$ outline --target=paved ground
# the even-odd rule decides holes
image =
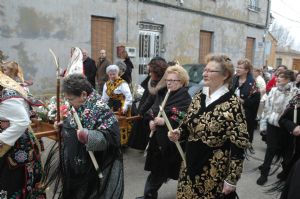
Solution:
[[[256,133],[254,141],[255,154],[251,155],[244,163],[244,168],[242,176],[238,184],[237,191],[240,199],[274,199],[278,198],[278,195],[271,195],[266,193],[266,190],[271,186],[267,186],[276,181],[276,177],[274,176],[269,177],[269,180],[266,186],[263,187],[256,184],[256,181],[259,176],[259,172],[256,168],[262,163],[264,157],[265,151],[265,143],[260,140],[260,136],[257,131]],[[133,199],[138,196],[142,195],[145,181],[147,176],[149,173],[143,170],[145,158],[143,157],[143,153],[132,149],[128,149],[124,152],[125,178],[125,190],[124,199]],[[164,184],[161,188],[159,192],[159,199],[174,199],[176,196],[176,191],[177,181],[171,180],[166,184]]]
[[[238,184],[237,191],[238,194],[241,199],[274,199],[278,198],[278,195],[272,195],[265,193],[271,183],[276,181],[275,176],[269,177],[269,181],[267,185],[263,187],[256,184],[256,181],[259,176],[258,170],[255,170],[262,162],[264,156],[265,148],[265,144],[260,140],[260,136],[256,131],[254,142],[255,154],[250,156],[244,163],[244,170],[241,178]],[[141,152],[133,149],[127,148],[124,152],[125,183],[124,199],[133,199],[138,196],[141,196],[143,192],[145,181],[149,173],[143,170],[145,158]],[[164,184],[161,188],[159,192],[159,199],[174,199],[176,195],[176,191],[177,181],[171,180],[166,184]],[[49,189],[48,197],[52,195]]]

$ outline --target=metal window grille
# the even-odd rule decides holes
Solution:
[[[258,0],[249,0],[249,4],[248,8],[251,10],[258,11],[260,11],[260,8],[258,6]]]
[[[148,74],[147,67],[147,65],[153,57],[158,56],[160,56],[161,42],[161,38],[162,30],[163,26],[161,25],[142,23],[140,23],[139,40],[139,74]]]

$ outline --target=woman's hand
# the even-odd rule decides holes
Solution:
[[[87,129],[83,129],[81,130],[77,130],[77,137],[80,142],[84,144],[86,144],[88,141],[88,130]]]
[[[296,136],[300,136],[300,126],[298,126],[300,125],[296,126],[292,133],[292,134]]]
[[[244,100],[241,98],[239,98],[239,101],[242,103],[240,104],[244,104]]]
[[[222,193],[225,193],[223,194],[227,195],[232,192],[236,190],[236,187],[231,185],[224,181]]]
[[[156,126],[153,120],[152,119],[149,123],[149,126],[151,131],[155,131],[156,130]]]
[[[164,118],[160,117],[156,117],[154,120],[154,122],[156,125],[163,126],[165,123]]]
[[[168,134],[169,139],[174,142],[177,142],[178,141],[180,137],[180,133],[179,129],[174,129],[173,131],[169,131]]]
[[[57,122],[56,120],[53,125],[54,129],[57,130],[62,127],[63,123],[63,121]]]
[[[122,111],[121,109],[123,115],[125,115],[127,113],[127,109],[123,108],[122,107]]]

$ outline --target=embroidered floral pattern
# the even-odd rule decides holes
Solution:
[[[29,198],[38,198],[43,199],[47,197],[43,191],[45,190],[41,188],[40,184],[43,173],[42,165],[40,159],[39,143],[35,137],[32,132],[27,129],[22,135],[16,142],[15,145],[1,158],[5,158],[9,168],[14,169],[21,169],[24,173],[24,178],[22,182],[23,188],[13,193],[10,197],[10,199]],[[2,92],[2,96],[0,96],[0,102],[7,99],[12,98],[24,98],[16,92],[5,88]],[[9,127],[9,121],[1,121],[0,123],[6,125],[1,125],[0,133],[4,130]],[[5,198],[7,193],[5,190],[0,190],[0,198]],[[26,183],[23,185],[24,181]]]
[[[186,112],[178,110],[176,107],[172,107],[171,111],[171,115],[170,118],[178,123],[180,123],[184,117],[186,113]]]
[[[84,128],[91,129],[95,129],[99,130],[104,129],[108,129],[113,123],[117,122],[117,120],[113,113],[105,103],[101,101],[100,96],[96,94],[96,91],[92,92],[87,98],[86,102],[77,110],[77,112]],[[78,128],[75,122],[73,116],[69,115],[71,118],[70,123],[74,128]]]
[[[226,142],[242,151],[249,146],[247,128],[242,108],[237,98],[233,95],[229,95],[218,103],[210,108],[201,107],[203,97],[202,93],[198,93],[194,98],[180,127],[181,133],[188,136],[188,141],[187,146],[191,143],[199,142],[199,145],[204,145],[205,153],[210,155],[205,159],[200,160],[203,164],[197,174],[192,179],[189,175],[187,169],[182,165],[178,184],[177,199],[205,199],[211,199],[220,197],[222,191],[224,180],[235,185],[242,171],[243,156],[242,153],[233,157],[230,149],[233,147],[223,147]]]

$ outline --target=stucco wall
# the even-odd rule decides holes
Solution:
[[[114,43],[115,47],[121,44],[138,48],[138,21],[157,23],[164,25],[163,34],[163,44],[167,50],[162,55],[168,60],[177,59],[182,63],[197,63],[199,58],[199,44],[200,30],[213,31],[213,52],[221,52],[229,54],[235,62],[240,58],[245,56],[246,38],[251,37],[256,38],[254,61],[255,66],[262,64],[263,48],[257,43],[262,42],[264,30],[243,24],[202,15],[172,8],[167,8],[152,4],[143,3],[137,0],[74,0],[70,1],[52,0],[45,0],[41,1],[35,0],[28,1],[24,0],[0,0],[0,49],[9,56],[9,60],[16,60],[24,69],[26,78],[34,79],[34,86],[30,89],[35,93],[50,93],[54,91],[55,83],[55,67],[48,49],[52,48],[59,58],[60,64],[63,68],[67,66],[70,55],[71,46],[77,46],[91,50],[91,15],[115,18],[115,26]],[[237,0],[225,1],[228,3],[212,2],[205,5],[196,1],[185,1],[190,9],[195,7],[199,10],[204,9],[208,12],[217,13],[221,15],[243,20],[247,20],[264,26],[266,14],[266,7],[262,4],[260,13],[250,12],[246,9],[247,5]],[[132,58],[135,68],[133,75],[134,82],[138,80],[138,57]],[[117,61],[116,52],[114,52],[114,61]]]
[[[290,68],[292,71],[293,67],[293,59],[300,59],[300,54],[298,55],[297,55],[290,53],[291,54],[284,52],[276,52],[276,59],[281,58],[282,60],[282,64],[287,66],[289,70]]]

